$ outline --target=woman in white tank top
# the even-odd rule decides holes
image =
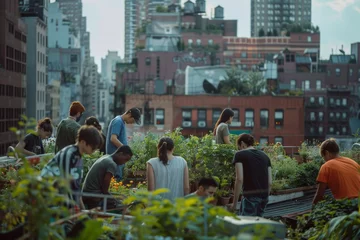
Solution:
[[[167,188],[170,192],[162,194],[163,197],[172,201],[173,201],[177,198],[183,197],[189,193],[189,176],[187,163],[185,159],[179,156],[173,156],[174,147],[174,143],[172,139],[167,137],[160,138],[158,145],[158,157],[150,159],[147,163],[147,174],[148,190],[151,191],[162,188]]]

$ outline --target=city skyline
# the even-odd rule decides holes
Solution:
[[[344,52],[350,52],[350,44],[356,42],[360,41],[360,33],[356,31],[349,31],[349,26],[354,22],[360,22],[360,0],[312,0],[312,23],[320,27],[321,35],[321,57],[327,60],[332,51],[337,54],[343,45]],[[102,2],[107,4],[96,4],[100,0],[83,0],[84,15],[87,16],[88,28],[91,33],[91,51],[97,64],[101,66],[101,58],[106,56],[108,50],[113,51],[118,51],[121,57],[124,58],[124,1],[114,0],[106,0]],[[224,7],[225,19],[238,19],[238,37],[250,37],[250,0],[242,0],[241,3],[234,3],[230,1],[210,0],[206,0],[208,14],[219,4]]]

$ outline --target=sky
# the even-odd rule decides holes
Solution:
[[[344,52],[349,53],[351,43],[360,42],[360,29],[357,24],[360,24],[360,0],[312,0],[312,20],[313,24],[319,26],[321,33],[321,57],[327,60],[332,51],[337,54],[343,45]],[[124,54],[124,0],[83,0],[83,13],[87,18],[87,28],[90,33],[91,55],[95,57],[96,62],[100,68],[101,59],[107,55],[108,50],[113,51],[118,51],[122,58]],[[250,37],[250,4],[251,0],[207,0],[207,11],[209,15],[212,9],[220,4],[224,9],[225,19],[238,19],[238,37]]]

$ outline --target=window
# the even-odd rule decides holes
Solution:
[[[159,78],[160,78],[160,58],[161,57],[157,56],[156,61],[156,77]]]
[[[345,134],[347,133],[347,128],[346,127],[342,127],[342,133]]]
[[[78,56],[76,54],[72,54],[70,57],[71,61],[71,63],[77,63],[78,61]]]
[[[347,106],[347,99],[345,98],[342,99],[342,104],[343,106]]]
[[[197,42],[197,46],[201,46],[201,39],[197,39],[196,44]]]
[[[312,42],[312,37],[310,36],[308,36],[307,39],[308,42]]]
[[[336,99],[336,106],[340,106],[341,104],[341,100],[340,99]]]
[[[340,119],[340,113],[338,111],[336,114],[336,119]]]
[[[335,73],[336,71],[336,76],[340,76],[341,74],[341,72],[339,68],[336,68]]]
[[[245,111],[245,127],[253,127],[254,125],[254,110],[250,109],[249,109]]]
[[[320,112],[318,113],[319,121],[323,121],[324,113],[322,112]]]
[[[213,45],[213,40],[211,39],[208,40],[208,45]]]
[[[310,103],[315,103],[315,97],[310,97]]]
[[[342,113],[342,119],[346,120],[347,118],[347,113],[343,112],[345,113]]]
[[[319,126],[318,130],[321,135],[323,132],[323,127],[321,126]]]
[[[214,126],[215,126],[215,125],[221,114],[221,109],[213,109],[212,112],[212,122]]]
[[[193,40],[192,39],[188,39],[188,47],[192,47]]]
[[[259,145],[262,146],[266,146],[268,143],[268,137],[260,137],[259,141]]]
[[[295,90],[296,88],[296,80],[290,80],[290,90]]]
[[[269,125],[269,111],[267,109],[264,109],[260,110],[260,127],[265,128],[267,128]]]
[[[240,121],[239,110],[237,109],[232,109],[234,113],[234,115],[231,125],[232,126],[240,127]]]
[[[145,62],[146,66],[150,66],[151,64],[151,58],[149,57],[148,56],[145,60]]]
[[[353,76],[353,69],[350,68],[349,71],[349,75],[350,77]]]
[[[324,97],[320,97],[319,96],[318,101],[320,105],[324,105]]]
[[[321,89],[321,80],[316,80],[316,89],[319,90]]]
[[[334,98],[330,98],[329,101],[330,105],[334,105],[335,101],[334,102]]]
[[[329,127],[329,132],[332,133],[334,132],[334,127]]]
[[[277,143],[281,143],[279,144],[283,145],[283,137],[275,137],[274,140],[275,145]]]
[[[316,112],[310,112],[310,119],[311,121],[315,121],[316,120],[315,113]]]
[[[275,110],[275,126],[276,128],[280,127],[281,128],[283,126],[284,122],[284,114],[283,110],[279,109],[277,110]]]
[[[144,125],[153,125],[154,123],[154,109],[152,108],[145,108],[144,111]]]
[[[165,119],[165,110],[163,109],[156,109],[155,120],[156,118],[156,125],[164,125]]]
[[[205,126],[206,128],[206,110],[204,109],[198,109],[198,127],[204,128]]]
[[[310,88],[310,81],[309,80],[305,80],[303,83],[303,90],[309,90]]]

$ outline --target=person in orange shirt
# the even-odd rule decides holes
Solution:
[[[322,200],[325,192],[326,188],[329,187],[335,199],[339,200],[342,199],[351,199],[359,197],[360,189],[360,165],[350,158],[342,157],[339,154],[339,147],[335,139],[330,138],[324,141],[321,145],[320,150],[320,155],[324,158],[325,162],[321,167],[317,178],[318,186],[316,194],[313,200],[313,205]]]

